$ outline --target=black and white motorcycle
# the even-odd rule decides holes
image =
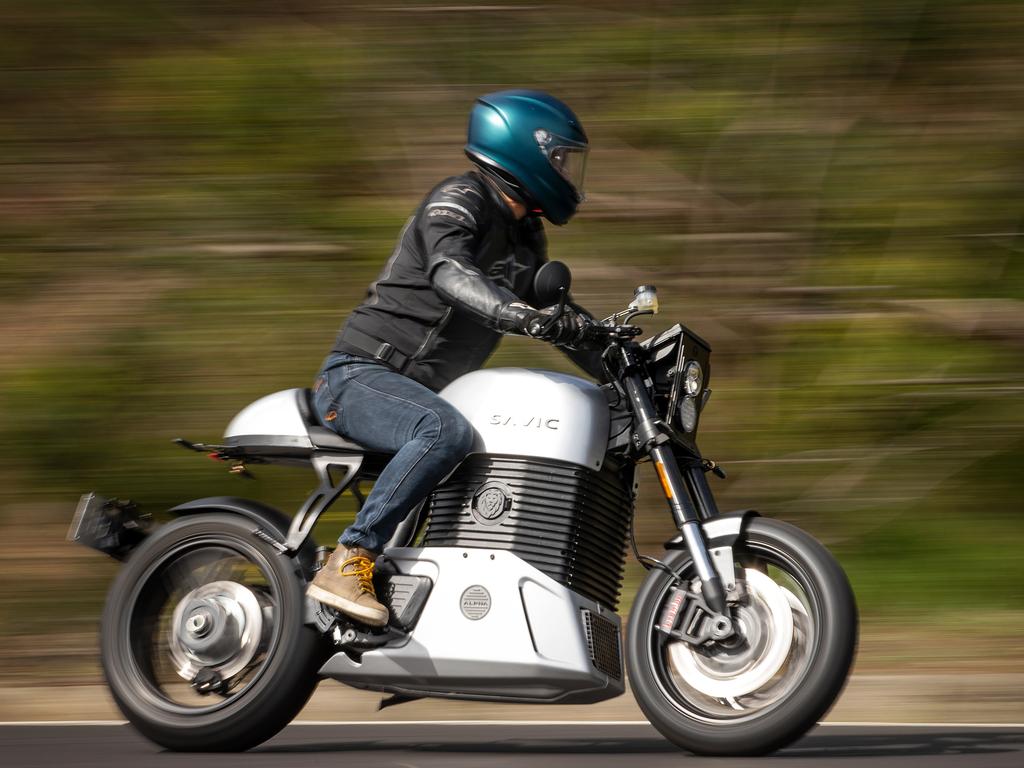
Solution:
[[[309,535],[320,516],[346,489],[362,500],[359,481],[373,479],[388,460],[317,425],[305,388],[277,392],[248,405],[229,424],[221,445],[179,443],[230,463],[237,473],[256,463],[312,464],[320,483],[292,519],[265,504],[236,497],[202,498],[173,508],[174,522],[154,527],[128,502],[83,495],[70,537],[125,561],[109,592],[101,626],[102,665],[111,691],[124,716],[150,740],[174,750],[243,750],[272,737],[299,712],[322,677],[390,695],[384,706],[424,697],[516,703],[590,703],[620,696],[627,676],[640,708],[658,730],[680,747],[702,754],[758,754],[774,750],[801,736],[832,706],[847,678],[856,646],[857,616],[852,591],[840,566],[820,543],[794,526],[747,511],[720,514],[705,475],[725,473],[697,450],[695,436],[708,396],[710,347],[680,324],[640,343],[633,317],[658,311],[655,290],[642,285],[628,309],[590,328],[587,343],[603,352],[607,386],[556,372],[515,368],[479,370],[455,380],[440,394],[464,413],[478,432],[475,450],[404,522],[378,561],[376,588],[392,617],[384,629],[364,627],[304,597],[305,586],[325,556]],[[678,531],[658,559],[638,554],[632,532],[637,464],[653,464]],[[648,573],[632,603],[624,642],[618,607],[628,542]],[[564,265],[552,261],[537,273],[537,294],[563,306],[571,277]]]

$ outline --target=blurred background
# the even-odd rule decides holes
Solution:
[[[1024,672],[1024,571],[1021,484],[1024,436],[1024,6],[1015,0],[880,0],[708,3],[656,0],[464,5],[446,2],[344,3],[333,0],[89,0],[5,0],[0,15],[0,679],[6,687],[97,682],[95,627],[114,561],[63,541],[77,497],[87,491],[139,500],[153,514],[200,495],[257,497],[292,513],[315,483],[308,470],[257,467],[252,482],[171,444],[173,437],[216,442],[233,413],[264,393],[310,383],[338,327],[385,261],[403,221],[437,180],[469,168],[462,154],[466,117],[475,95],[512,86],[546,89],[572,105],[592,138],[587,203],[564,230],[548,226],[551,256],[571,265],[576,299],[602,316],[624,306],[640,282],[658,286],[663,313],[644,324],[652,332],[682,321],[712,342],[712,398],[702,423],[701,449],[731,473],[713,486],[724,509],[752,507],[806,527],[831,547],[851,576],[864,618],[860,670]],[[659,493],[645,471],[638,521],[642,549],[656,551],[672,530]],[[570,368],[562,356],[536,342],[509,338],[488,364]],[[354,501],[344,496],[317,533],[328,544],[352,516]],[[642,571],[630,560],[624,608]]]

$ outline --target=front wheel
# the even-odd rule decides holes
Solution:
[[[247,749],[273,736],[297,714],[315,689],[321,652],[318,634],[303,624],[305,579],[300,561],[283,554],[253,534],[253,523],[233,514],[211,513],[185,517],[160,528],[134,552],[111,585],[101,624],[101,658],[105,677],[118,707],[143,735],[166,748],[184,751],[234,751]]]
[[[738,599],[730,603],[736,633],[731,638],[694,645],[657,628],[677,590],[693,589],[696,577],[688,552],[671,552],[664,562],[681,577],[678,581],[660,569],[651,570],[638,593],[628,625],[627,662],[632,689],[641,709],[654,726],[670,741],[695,753],[707,755],[751,755],[769,753],[799,738],[829,710],[843,687],[853,660],[857,634],[857,614],[853,595],[845,574],[829,552],[811,536],[788,524],[771,519],[752,518],[734,547]]]

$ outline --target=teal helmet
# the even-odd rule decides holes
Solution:
[[[557,225],[566,224],[584,198],[583,181],[589,142],[577,117],[563,102],[543,92],[528,90],[508,90],[485,95],[476,100],[469,117],[468,138],[465,151],[469,158],[507,194]]]

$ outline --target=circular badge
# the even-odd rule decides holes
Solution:
[[[512,492],[505,484],[493,481],[484,484],[478,488],[472,499],[471,510],[473,517],[479,522],[486,525],[495,525],[499,523],[506,517],[512,506]]]
[[[491,598],[488,591],[482,586],[478,585],[473,585],[465,590],[462,594],[460,601],[460,608],[464,616],[471,620],[478,620],[486,616],[490,609],[491,605]]]

